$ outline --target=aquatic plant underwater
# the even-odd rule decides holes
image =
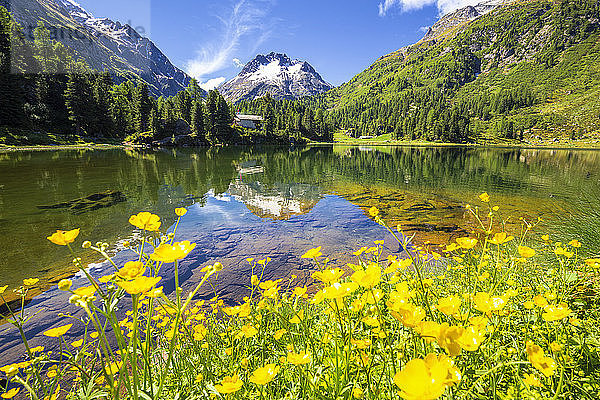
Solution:
[[[83,242],[83,247],[97,250],[115,267],[112,276],[91,277],[71,248],[80,230],[58,231],[47,239],[72,251],[75,263],[86,275],[90,285],[73,290],[71,280],[61,280],[58,289],[71,292],[70,303],[85,309],[85,318],[66,317],[63,326],[43,332],[49,341],[59,342],[59,351],[49,352],[42,347],[30,348],[25,333],[29,316],[25,307],[10,312],[8,321],[20,331],[27,353],[25,360],[0,367],[5,379],[1,397],[7,399],[18,395],[36,399],[203,399],[207,398],[250,399],[501,399],[594,399],[600,392],[600,314],[598,308],[598,283],[600,259],[581,257],[581,242],[561,243],[535,232],[536,224],[523,220],[523,230],[517,239],[503,231],[498,206],[492,207],[486,192],[477,199],[483,206],[466,207],[480,225],[472,234],[447,245],[441,254],[426,247],[411,247],[410,239],[386,224],[375,206],[368,211],[373,219],[388,229],[406,251],[402,254],[384,256],[383,240],[357,250],[355,263],[334,267],[316,246],[301,257],[313,260],[315,286],[298,286],[296,276],[275,280],[262,279],[270,259],[248,259],[253,271],[247,282],[248,295],[235,306],[226,305],[217,294],[210,300],[196,300],[201,288],[216,281],[223,266],[218,262],[203,269],[204,279],[187,295],[180,290],[177,263],[192,251],[196,245],[186,241],[175,242],[176,229],[186,209],[175,209],[178,219],[173,233],[162,234],[160,217],[143,211],[128,221],[144,233],[137,242],[125,243],[133,258],[123,265],[116,265],[107,253],[108,244]],[[174,263],[176,291],[168,297],[162,292],[160,270],[167,263]],[[64,336],[75,323],[85,327],[83,336],[68,344]],[[36,279],[32,277],[17,290],[23,300]],[[117,316],[125,301],[132,307],[122,319]],[[8,288],[0,286],[0,296]]]

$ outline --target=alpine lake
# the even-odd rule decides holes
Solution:
[[[477,206],[486,217],[490,206],[499,206],[497,230],[503,228],[517,237],[524,231],[524,220],[535,225],[530,237],[539,242],[541,233],[549,233],[554,240],[579,239],[590,252],[597,251],[600,241],[598,200],[600,193],[600,150],[516,149],[461,147],[353,147],[333,145],[296,149],[269,147],[231,147],[160,150],[117,149],[111,150],[67,150],[0,153],[0,286],[9,285],[5,295],[8,302],[17,299],[12,290],[20,286],[24,278],[40,277],[38,285],[29,292],[31,313],[40,312],[34,319],[32,335],[54,325],[57,319],[44,317],[66,311],[68,297],[55,288],[58,280],[75,275],[74,281],[84,281],[72,262],[72,257],[64,246],[55,246],[45,238],[56,230],[82,228],[73,248],[95,277],[114,272],[96,253],[80,248],[83,240],[107,242],[117,264],[133,259],[134,254],[123,247],[124,240],[135,242],[141,233],[128,223],[129,216],[145,210],[161,216],[163,232],[174,229],[176,206],[189,209],[177,228],[176,240],[189,240],[198,244],[179,267],[184,292],[201,279],[203,266],[219,261],[225,266],[209,296],[218,294],[231,303],[242,297],[252,272],[246,258],[272,258],[263,273],[268,280],[296,275],[301,282],[309,283],[314,264],[300,257],[306,250],[319,245],[332,264],[342,266],[355,258],[351,253],[362,246],[372,246],[374,240],[385,240],[386,251],[393,254],[403,250],[390,234],[367,213],[370,206],[378,207],[384,220],[394,228],[400,225],[416,246],[428,246],[437,252],[456,238],[469,235],[477,223],[467,205]],[[12,332],[8,332],[0,327],[1,353],[19,341]],[[165,269],[163,280],[165,294],[173,290],[173,272]],[[477,198],[483,191],[491,195],[489,205]]]

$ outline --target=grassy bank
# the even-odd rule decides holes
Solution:
[[[66,394],[58,382],[72,381],[71,398],[138,398],[319,399],[418,399],[593,398],[600,389],[600,318],[597,295],[600,259],[583,257],[587,250],[576,240],[563,244],[537,232],[535,223],[524,221],[521,237],[508,236],[495,216],[498,209],[484,192],[470,210],[481,225],[472,234],[448,244],[442,255],[418,246],[404,255],[383,255],[383,242],[367,243],[355,252],[356,262],[341,266],[330,265],[318,246],[301,256],[313,260],[315,287],[300,286],[294,279],[265,280],[262,276],[271,259],[248,259],[254,273],[247,277],[247,296],[236,305],[224,304],[216,292],[211,300],[198,300],[195,296],[217,279],[223,267],[219,262],[204,268],[205,277],[191,293],[177,292],[168,298],[161,290],[160,266],[183,259],[196,245],[160,234],[160,217],[145,212],[131,217],[130,223],[145,232],[145,242],[129,243],[133,261],[115,267],[115,274],[99,277],[88,275],[89,286],[73,289],[69,280],[60,281],[59,289],[71,292],[70,303],[84,309],[90,320],[64,318],[63,325],[45,332],[48,340],[61,342],[61,353],[46,353],[43,348],[27,349],[27,359],[0,367],[7,379],[5,399],[22,392],[33,398]],[[78,240],[79,230],[54,233],[48,240],[68,248]],[[87,324],[83,338],[64,340],[73,324]],[[120,301],[133,309],[124,319],[118,320],[114,306]],[[26,311],[13,316],[13,325],[26,331]],[[376,208],[370,209],[370,216],[396,236],[398,231],[384,224]],[[106,244],[82,243],[106,256]],[[23,294],[35,283],[34,279],[24,281]],[[176,209],[177,216],[185,218],[186,209]],[[119,350],[108,345],[110,337]]]
[[[111,146],[120,146],[123,141],[113,138],[99,138],[68,134],[58,134],[49,132],[33,131],[29,130],[9,129],[5,127],[0,127],[0,150],[43,149],[70,148],[104,147]]]
[[[420,140],[393,140],[391,134],[385,134],[374,137],[370,139],[361,139],[352,137],[339,131],[334,134],[334,140],[333,144],[339,144],[357,146],[439,146],[450,147],[473,146],[489,147],[512,148],[529,148],[584,149],[600,149],[600,138],[591,137],[583,139],[573,140],[568,137],[542,137],[532,138],[521,141],[508,139],[496,138],[478,138],[474,141],[469,143],[457,143],[435,142]]]

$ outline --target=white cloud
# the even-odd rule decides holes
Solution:
[[[243,68],[244,66],[244,64],[239,60],[241,59],[235,58],[232,60],[234,64],[237,68]]]
[[[379,3],[378,7],[380,16],[385,16],[389,10],[398,6],[403,12],[422,8],[428,5],[436,5],[441,15],[443,15],[469,5],[475,5],[484,0],[384,0]]]
[[[430,26],[421,26],[420,28],[419,26],[419,31],[425,33],[429,30]]]
[[[214,78],[210,79],[203,83],[200,83],[200,87],[206,91],[208,91],[213,89],[217,87],[227,79],[224,77],[217,77],[219,78]]]
[[[219,20],[222,24],[218,38],[211,38],[211,42],[202,44],[196,52],[195,57],[187,61],[186,70],[190,75],[199,79],[209,76],[230,66],[233,55],[243,40],[250,39],[254,45],[254,51],[269,35],[271,30],[269,22],[266,17],[274,0],[239,0],[234,4],[230,13],[225,16],[216,16],[216,20]]]

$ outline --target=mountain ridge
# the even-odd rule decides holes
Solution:
[[[263,96],[268,93],[275,99],[294,99],[321,93],[330,90],[333,86],[325,81],[321,76],[307,61],[293,60],[284,53],[271,52],[265,55],[259,54],[244,66],[237,76],[219,86],[218,89],[226,99],[235,103],[241,100],[248,100]]]
[[[173,65],[165,54],[149,39],[141,35],[132,26],[105,18],[96,18],[73,0],[20,0],[14,3],[3,0],[0,4],[6,7],[17,21],[28,31],[31,40],[33,30],[39,21],[43,21],[53,34],[53,38],[62,43],[84,60],[93,69],[111,72],[117,81],[138,77],[147,83],[151,92],[156,96],[164,95],[171,96],[186,88],[191,79],[185,72]]]

